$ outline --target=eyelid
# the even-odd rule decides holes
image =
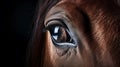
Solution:
[[[66,25],[67,22],[69,22],[69,19],[68,19],[69,18],[68,15],[65,12],[62,11],[58,11],[50,14],[48,13],[48,15],[46,17],[44,25],[46,26],[48,24],[49,21],[58,20],[59,21],[62,22],[62,24],[65,24]],[[64,23],[63,23],[64,22]]]
[[[65,23],[62,19],[52,19],[48,21],[47,21],[45,26],[46,28],[50,26],[51,25],[58,25],[64,27],[69,30],[69,29]]]
[[[57,24],[64,25],[62,24],[63,22],[61,19],[51,19],[47,21],[45,25],[45,26],[54,25],[52,24]],[[62,22],[62,23],[61,23],[61,22]]]

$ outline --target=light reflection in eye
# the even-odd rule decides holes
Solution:
[[[53,37],[56,41],[58,39],[59,29],[58,25],[57,27],[56,25],[54,32],[56,35],[53,35]]]
[[[54,33],[58,33],[59,27],[57,27],[59,26],[55,27]]]

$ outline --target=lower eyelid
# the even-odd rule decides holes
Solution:
[[[57,43],[58,45],[63,46],[67,46],[76,47],[76,45],[72,43]]]

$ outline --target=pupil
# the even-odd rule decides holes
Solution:
[[[64,42],[72,42],[72,40],[70,36],[66,30],[67,29],[61,26],[51,26],[51,28],[49,28],[51,35],[51,36],[55,41],[55,42],[59,43]]]

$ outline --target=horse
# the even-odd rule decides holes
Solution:
[[[120,0],[108,0],[110,1],[104,0],[40,0],[36,8],[35,20],[33,33],[32,37],[28,46],[27,55],[27,66],[30,67],[120,67]]]

